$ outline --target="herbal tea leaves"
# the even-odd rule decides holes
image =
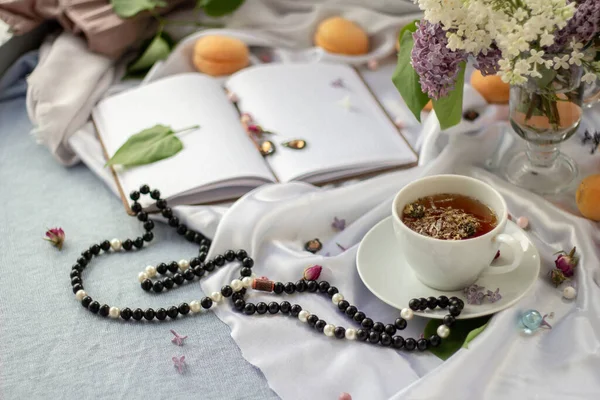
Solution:
[[[126,167],[144,165],[168,158],[176,154],[183,149],[183,145],[180,139],[175,136],[176,133],[192,129],[198,129],[198,125],[177,131],[173,131],[171,127],[162,125],[156,125],[131,136],[115,153],[107,163],[106,165],[121,165]]]
[[[160,0],[111,0],[111,4],[115,13],[122,18],[129,18],[134,16],[140,12],[147,10],[152,10],[157,7],[162,7],[167,6],[167,2]]]

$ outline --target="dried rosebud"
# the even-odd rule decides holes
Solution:
[[[553,283],[556,288],[566,280],[568,279],[563,273],[560,269],[553,269],[549,274],[552,283]]]
[[[65,234],[62,228],[53,228],[46,231],[44,239],[52,243],[52,245],[56,247],[60,250],[61,250],[64,242],[65,236]]]
[[[249,124],[247,130],[252,133],[259,134],[263,132],[262,128],[258,125],[253,124]]]
[[[413,218],[422,218],[425,214],[425,210],[424,206],[416,203],[406,205],[403,211],[404,214],[409,216]]]
[[[315,238],[305,243],[304,249],[309,252],[315,254],[322,249],[323,245],[322,244],[318,238]]]
[[[252,116],[248,113],[243,113],[241,116],[241,122],[245,124],[248,124],[252,122],[253,120]]]
[[[577,265],[579,260],[577,256],[575,256],[576,247],[574,247],[568,255],[566,252],[562,251],[558,253],[559,255],[555,261],[555,265],[558,270],[560,270],[565,277],[570,277],[574,275],[574,270]]]
[[[322,266],[318,265],[314,265],[309,267],[308,267],[304,270],[303,279],[308,280],[316,280],[318,279],[320,275],[322,270]]]

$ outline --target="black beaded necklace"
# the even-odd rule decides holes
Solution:
[[[207,261],[211,241],[199,232],[193,231],[179,221],[157,190],[152,190],[146,185],[142,185],[138,191],[134,191],[129,195],[133,201],[131,208],[144,226],[145,234],[135,239],[105,241],[93,245],[84,251],[73,266],[70,274],[73,292],[84,308],[95,314],[107,317],[139,321],[143,319],[150,321],[156,319],[160,321],[207,310],[226,298],[230,298],[234,309],[246,315],[280,313],[296,318],[328,336],[340,339],[356,340],[398,349],[425,351],[429,347],[437,347],[450,333],[449,329],[464,307],[463,301],[455,297],[440,296],[410,300],[408,307],[401,310],[400,316],[391,325],[375,322],[344,299],[336,287],[326,281],[304,280],[285,283],[272,281],[266,278],[251,278],[254,260],[243,250],[230,250]],[[193,280],[235,261],[241,263],[240,278],[222,287],[221,291],[191,302],[159,309],[119,308],[99,303],[84,291],[82,273],[94,256],[99,256],[101,250],[105,253],[141,249],[145,242],[152,242],[154,225],[138,201],[141,194],[150,195],[163,216],[168,220],[168,224],[189,241],[199,245],[199,255],[189,260],[183,260],[146,267],[138,276],[143,290],[161,292]],[[246,302],[244,296],[249,288],[254,290],[290,295],[299,292],[320,293],[326,295],[350,320],[359,325],[357,329],[331,325],[298,305],[287,301],[266,303],[262,302],[255,303]],[[443,322],[437,329],[437,333],[428,338],[405,338],[395,333],[406,328],[408,320],[413,319],[413,311],[437,308],[448,309],[449,314],[444,317]],[[157,275],[164,275],[162,279],[151,280]]]

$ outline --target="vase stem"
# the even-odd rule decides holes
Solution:
[[[560,153],[558,144],[554,144],[542,145],[530,142],[527,142],[527,156],[530,161],[535,167],[544,168],[551,168],[554,164],[556,160]]]

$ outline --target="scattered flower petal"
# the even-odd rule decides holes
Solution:
[[[337,248],[339,248],[343,251],[346,251],[347,249],[347,248],[338,243],[335,244],[339,247]]]
[[[172,359],[175,368],[177,369],[178,373],[182,374],[184,370],[185,366],[185,356],[178,357],[174,356]]]
[[[346,220],[344,219],[339,219],[336,217],[335,216],[331,225],[334,230],[338,231],[342,231],[345,229],[346,225]]]
[[[339,104],[340,106],[348,111],[351,111],[352,107],[352,105],[351,100],[349,95],[346,96],[338,102],[338,106]]]
[[[331,82],[331,86],[335,88],[345,88],[345,84],[342,78],[339,78]]]
[[[499,292],[499,288],[497,288],[495,292],[488,290],[487,293],[488,300],[492,303],[494,303],[502,299],[502,297],[500,293]]]
[[[527,217],[522,216],[517,219],[517,225],[522,229],[527,229],[529,225],[529,221]]]
[[[399,129],[403,129],[405,126],[404,127],[404,122],[402,118],[400,117],[396,117],[394,121],[394,125]]]
[[[307,267],[304,271],[303,275],[303,279],[308,280],[317,280],[319,277],[322,271],[322,266],[318,265],[312,265],[314,266]]]
[[[322,244],[318,238],[315,238],[305,243],[304,249],[314,254],[321,250],[322,248]]]
[[[234,93],[233,92],[229,92],[227,95],[228,98],[230,102],[235,103],[237,103],[239,100],[238,96]]]
[[[372,71],[374,71],[378,69],[379,65],[378,60],[374,59],[370,59],[367,64],[367,68]]]
[[[61,250],[65,239],[65,234],[62,228],[51,228],[46,231],[44,239],[50,242],[54,246]]]
[[[175,330],[170,330],[170,331],[175,337],[171,339],[172,343],[176,344],[178,346],[183,346],[184,343],[182,342],[189,336],[181,336],[174,331]]]
[[[344,392],[342,393],[341,393],[338,399],[339,400],[352,400],[351,394]]]

